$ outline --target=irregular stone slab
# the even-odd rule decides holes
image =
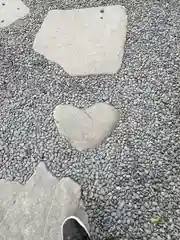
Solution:
[[[29,12],[29,8],[20,0],[0,0],[0,28],[6,27],[8,26],[18,19],[25,17]]]
[[[116,73],[122,64],[123,52],[126,35],[127,17],[125,8],[119,5],[115,5],[113,6],[102,7],[68,10],[51,10],[49,12],[36,36],[33,47],[35,51],[43,55],[48,59],[61,65],[68,74],[72,75],[106,74]]]
[[[99,145],[105,138],[109,136],[113,129],[119,118],[118,111],[113,107],[105,103],[98,103],[86,109],[79,109],[70,105],[58,105],[54,110],[54,119],[60,134],[66,137],[69,142],[70,142],[72,146],[79,150],[85,150],[83,149],[93,148]]]
[[[69,178],[64,178],[59,181],[48,172],[47,171],[43,163],[40,163],[35,172],[25,186],[14,182],[8,182],[4,180],[0,180],[0,239],[4,240],[8,239],[19,240],[24,239],[28,240],[37,239],[45,239],[62,240],[61,233],[61,225],[65,218],[74,215],[80,217],[89,231],[88,220],[81,198],[81,187]]]

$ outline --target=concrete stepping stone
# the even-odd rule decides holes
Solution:
[[[81,188],[79,185],[69,178],[62,178],[60,181],[51,175],[46,169],[43,163],[40,163],[33,175],[25,185],[14,182],[8,182],[4,180],[0,180],[0,239],[10,239],[17,240],[24,239],[28,240],[37,239],[44,239],[63,240],[61,234],[61,224],[63,223],[64,219],[72,215],[79,217],[89,231],[88,218],[85,212],[83,203],[81,197]]]
[[[8,26],[17,20],[22,18],[26,16],[29,12],[29,8],[20,0],[0,0],[0,28],[3,28]]]
[[[101,144],[104,139],[110,135],[115,125],[119,119],[119,115],[117,110],[113,107],[105,103],[98,103],[86,109],[79,109],[70,105],[58,105],[54,110],[54,117],[56,125],[60,134],[66,138],[70,142],[72,146],[79,150],[97,147],[100,143]]]
[[[119,5],[113,5],[115,6],[98,7],[82,9],[66,10],[53,10],[49,11],[40,29],[35,38],[34,44],[33,46],[34,50],[43,55],[48,59],[61,65],[67,73],[73,76],[79,75],[100,74],[112,74],[117,72],[121,66],[123,55],[126,36],[127,17],[125,8]]]

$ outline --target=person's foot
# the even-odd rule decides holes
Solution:
[[[62,225],[62,230],[63,240],[90,240],[90,236],[88,231],[85,226],[81,221],[80,219],[74,216],[69,216],[71,217],[66,218]]]

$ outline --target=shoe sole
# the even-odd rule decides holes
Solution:
[[[61,228],[62,238],[63,240],[63,228],[64,224],[67,220],[72,219],[76,220],[85,230],[89,237],[90,239],[90,234],[86,227],[80,219],[75,216],[69,216],[71,217],[67,217],[63,222]]]

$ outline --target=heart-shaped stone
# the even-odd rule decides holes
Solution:
[[[108,137],[117,122],[119,118],[118,111],[113,107],[105,103],[98,103],[86,109],[79,109],[70,105],[58,105],[54,110],[54,119],[60,134],[66,137],[69,142],[70,142],[72,146],[79,150],[85,150],[83,149],[93,148],[97,146],[107,137]]]

